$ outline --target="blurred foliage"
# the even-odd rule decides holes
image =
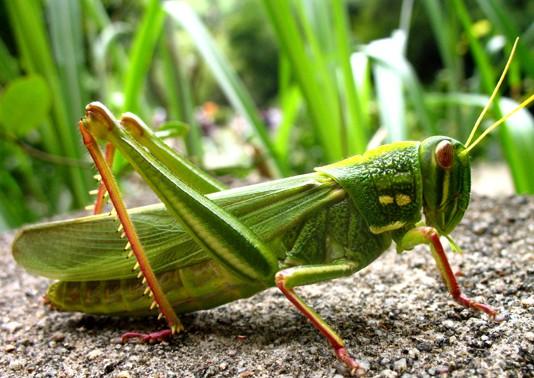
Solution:
[[[272,177],[306,172],[318,165],[361,152],[368,146],[401,138],[419,139],[438,133],[465,140],[500,73],[516,35],[522,40],[501,96],[489,117],[495,119],[534,90],[534,2],[494,0],[415,1],[361,0],[238,0],[163,2],[156,0],[49,0],[1,1],[0,6],[0,207],[0,228],[13,227],[90,203],[87,192],[96,185],[89,179],[93,172],[75,128],[87,101],[101,100],[116,113],[134,111],[152,125],[181,125],[173,135],[189,132],[172,143],[195,162],[213,172],[234,176],[255,172]],[[534,129],[532,116],[525,111],[498,132],[502,153],[508,162],[518,193],[534,193],[534,177],[529,173],[534,157]],[[495,143],[485,143],[474,152],[484,157],[499,155]],[[114,167],[117,172],[123,172],[124,164],[119,158]]]

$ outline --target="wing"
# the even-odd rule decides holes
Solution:
[[[31,273],[65,281],[83,281],[130,278],[135,276],[132,259],[127,259],[124,250],[125,243],[117,231],[118,224],[114,217],[105,214],[43,224],[24,228],[17,236],[13,244],[13,256],[18,263]],[[314,173],[210,194],[208,197],[248,225],[265,241],[275,241],[288,230],[301,222],[312,212],[342,199],[337,184],[319,173]],[[155,273],[177,269],[209,259],[205,252],[185,233],[177,220],[167,213],[163,205],[153,205],[130,210],[130,214]],[[279,248],[280,243],[273,243],[273,248]]]

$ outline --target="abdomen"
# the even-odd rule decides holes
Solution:
[[[202,262],[159,274],[158,278],[163,290],[177,313],[183,313],[212,308],[242,298],[250,296],[266,288],[263,284],[240,280],[212,260],[208,259]],[[139,279],[119,279],[115,280],[74,282],[58,282],[50,286],[46,296],[51,305],[61,311],[74,311],[92,314],[125,315],[145,315],[154,314],[156,310],[149,310],[152,299],[143,294],[146,287]]]

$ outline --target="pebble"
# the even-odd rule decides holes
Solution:
[[[121,371],[119,372],[112,377],[116,378],[130,378],[132,377],[130,373],[127,371]]]
[[[101,356],[103,354],[102,350],[98,349],[94,349],[87,354],[87,358],[90,360],[96,359],[96,358]]]
[[[448,366],[442,365],[438,365],[435,369],[436,374],[445,374],[449,372],[449,370]]]
[[[227,355],[231,357],[235,356],[237,355],[237,351],[233,349],[229,349],[231,350],[228,350]]]
[[[485,234],[488,228],[488,224],[484,222],[479,222],[481,223],[475,223],[473,226],[473,233],[480,236],[481,235]]]
[[[52,333],[51,340],[57,341],[55,342],[60,342],[64,340],[65,338],[65,334],[61,332],[55,332],[53,335]]]
[[[21,359],[14,359],[16,360],[12,360],[9,364],[9,368],[16,371],[24,368],[25,364],[26,361]]]
[[[384,369],[386,370],[382,370],[379,374],[379,377],[384,378],[394,378],[398,377],[398,373],[394,371],[389,369]]]
[[[405,358],[398,359],[400,360],[395,361],[393,366],[394,370],[400,372],[404,372],[407,368],[407,362]]]
[[[455,322],[449,319],[448,319],[444,321],[443,320],[442,324],[445,328],[449,329],[453,329],[456,328]]]
[[[12,322],[9,322],[2,324],[1,328],[4,330],[12,333],[21,328],[22,328],[22,324],[15,321],[10,321]]]
[[[534,296],[531,296],[525,299],[521,300],[521,303],[524,307],[529,308],[534,306]]]
[[[418,349],[423,352],[429,352],[431,351],[433,347],[431,343],[427,342],[420,342],[416,344],[417,349]]]
[[[15,350],[16,350],[16,346],[12,344],[6,344],[4,347],[4,351],[7,352],[11,352]]]

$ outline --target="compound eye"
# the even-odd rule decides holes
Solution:
[[[435,153],[436,160],[439,166],[443,169],[448,169],[452,167],[454,159],[454,151],[453,146],[451,142],[447,140],[443,140],[439,142],[436,148]]]

